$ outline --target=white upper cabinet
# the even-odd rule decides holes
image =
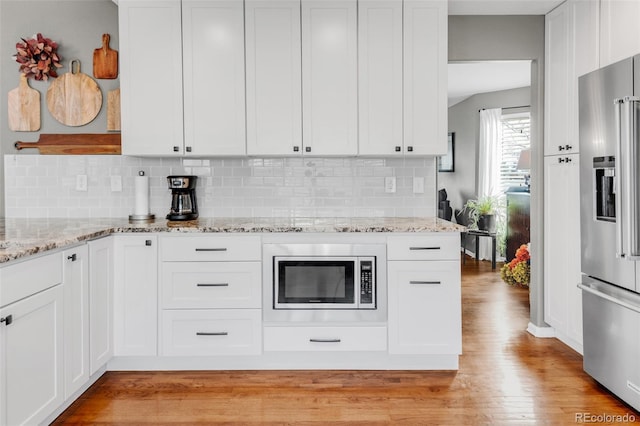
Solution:
[[[599,65],[599,4],[599,0],[570,0],[568,4],[570,5],[572,13],[573,25],[573,45],[574,75],[578,77],[592,71],[597,69]],[[577,91],[577,81],[575,81],[576,89]]]
[[[182,0],[184,84],[184,147],[186,155],[242,155],[246,154],[245,143],[245,80],[244,41],[244,11],[242,0]]]
[[[404,145],[405,153],[417,155],[444,155],[447,151],[447,134],[448,130],[447,113],[447,2],[443,0],[428,1],[424,0],[404,0]]]
[[[557,154],[578,149],[577,142],[572,140],[572,127],[569,119],[571,115],[570,107],[574,104],[570,101],[574,94],[573,56],[571,53],[573,49],[572,19],[570,6],[566,3],[546,15],[545,24],[545,111],[545,144],[544,151],[545,155]]]
[[[300,0],[284,0],[280,1],[260,0],[245,0],[246,38],[246,84],[247,118],[247,154],[252,155],[286,155],[300,153],[302,142],[301,47]]]
[[[303,129],[304,153],[314,155],[356,155],[358,147],[357,141],[358,105],[357,20],[357,0],[302,0],[302,63]]]
[[[605,66],[626,58],[640,53],[640,20],[640,1],[636,0],[600,0],[600,67]]]
[[[443,155],[447,147],[447,0],[121,0],[119,5],[121,82],[122,90],[122,150],[124,155],[153,156],[346,156]]]
[[[545,28],[545,140],[544,155],[551,155],[577,153],[579,149],[578,132],[578,77],[598,68],[598,0],[570,0],[546,15]]]
[[[359,155],[402,155],[403,139],[403,93],[402,66],[403,56],[403,43],[402,39],[403,29],[403,0],[359,0],[358,5],[359,116]]]
[[[181,11],[180,0],[157,1],[147,0],[120,0],[119,5],[119,28],[120,40],[119,49],[120,63],[122,150],[123,155],[172,155],[174,145],[179,147],[177,154],[181,154],[183,143],[182,58]]]
[[[121,0],[119,4],[121,83],[122,91],[122,150],[124,155],[155,155],[159,156],[188,155],[206,156],[242,155],[246,154],[245,127],[244,60],[244,13],[242,0],[179,1]]]

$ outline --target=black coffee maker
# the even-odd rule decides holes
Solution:
[[[184,221],[198,219],[198,210],[195,190],[196,186],[197,176],[167,176],[168,186],[171,191],[172,197],[171,209],[166,218],[171,221]]]

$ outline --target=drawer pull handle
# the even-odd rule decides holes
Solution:
[[[439,285],[443,283],[440,281],[416,281],[412,280],[408,282],[412,285]]]
[[[196,335],[199,336],[227,336],[228,334],[228,332],[196,332]]]
[[[408,249],[412,251],[427,250],[439,250],[442,248],[438,246],[429,246],[427,247],[411,247]]]
[[[75,253],[71,254],[73,255],[67,256],[67,260],[72,260],[70,261],[75,262],[77,259],[77,254]]]
[[[309,341],[315,343],[340,343],[341,341],[341,339],[336,339],[338,338],[332,339],[326,339],[310,338]]]
[[[13,320],[12,315],[9,315],[3,318],[0,318],[0,323],[6,323],[7,326],[11,324],[12,324]]]
[[[198,252],[222,252],[227,251],[227,248],[196,248],[195,251]]]
[[[197,287],[228,287],[229,285],[229,283],[196,283]]]

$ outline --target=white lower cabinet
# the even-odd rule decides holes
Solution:
[[[544,320],[555,329],[557,337],[577,351],[582,353],[583,332],[582,327],[582,292],[576,285],[581,282],[580,235],[580,211],[575,207],[579,205],[580,170],[578,154],[563,156],[546,156],[544,166],[544,214],[545,218],[544,229],[544,312]]]
[[[311,351],[315,352],[330,351],[387,351],[387,328],[383,326],[317,326],[289,327],[285,326],[264,327],[264,351]]]
[[[444,233],[421,236],[389,236],[388,241],[388,298],[389,354],[441,354],[456,355],[461,353],[461,282],[459,240],[459,233]]]
[[[114,356],[157,356],[158,312],[158,250],[157,237],[152,235],[119,235],[114,237]]]
[[[0,268],[0,294],[3,294],[0,311],[0,425],[11,425],[36,424],[43,421],[64,401],[63,308],[64,290],[62,284],[62,256],[58,253]],[[33,290],[28,294],[9,298],[10,293],[15,295],[20,287]]]
[[[113,238],[109,237],[88,242],[89,254],[89,305],[90,353],[90,374],[92,375],[109,361],[113,355],[113,274],[114,270],[113,257]]]
[[[64,398],[68,398],[81,388],[90,378],[90,359],[89,355],[90,347],[89,340],[90,336],[89,305],[89,278],[88,269],[89,265],[88,248],[85,244],[77,247],[66,250],[62,253],[63,269],[64,309]]]
[[[389,282],[389,352],[397,354],[457,354],[461,353],[460,268],[458,261],[393,261],[388,264]]]
[[[253,236],[169,236],[161,238],[160,314],[161,318],[160,339],[160,355],[173,356],[260,355],[262,343],[262,321],[261,238]]]

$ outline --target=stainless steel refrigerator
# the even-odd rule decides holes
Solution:
[[[620,398],[640,411],[640,98],[636,98],[640,93],[640,55],[613,64],[579,78],[579,115],[580,173],[581,256],[582,274],[583,328],[584,370]]]

